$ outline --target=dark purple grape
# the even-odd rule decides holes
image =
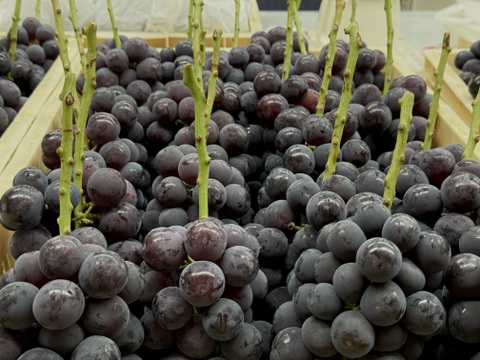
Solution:
[[[78,285],[70,281],[61,279],[57,279],[49,282],[40,289],[35,297],[32,306],[32,310],[36,320],[42,327],[51,330],[63,330],[75,324],[82,316],[85,306],[85,300],[82,291]]]
[[[14,230],[23,229],[36,226],[40,223],[44,209],[45,202],[42,193],[35,188],[29,185],[17,185],[10,188],[4,193],[0,199],[0,219],[3,225],[9,229]]]

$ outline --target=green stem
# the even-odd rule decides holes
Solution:
[[[35,15],[37,19],[40,19],[41,7],[41,0],[37,0],[36,3],[35,11]]]
[[[114,43],[116,48],[121,48],[122,44],[118,33],[118,28],[114,14],[113,8],[111,0],[107,0],[107,8],[109,15],[112,28]]]
[[[195,144],[198,155],[198,174],[197,181],[199,201],[199,218],[208,217],[208,183],[209,157],[206,146],[207,132],[208,124],[206,127],[204,121],[205,121],[206,101],[205,94],[202,86],[198,82],[193,67],[188,63],[184,68],[184,74],[183,81],[190,90],[194,101],[195,123]]]
[[[218,66],[219,62],[221,41],[222,31],[221,29],[214,29],[212,36],[214,43],[213,51],[212,56],[212,65],[210,74],[208,82],[208,86],[206,103],[205,116],[205,125],[208,130],[208,123],[210,119],[211,114],[216,93],[216,86],[218,75]]]
[[[17,36],[18,29],[18,25],[20,20],[21,0],[16,0],[13,17],[12,18],[12,26],[10,32],[10,38],[9,53],[10,59],[12,63],[15,61],[16,57],[16,51],[18,35]]]
[[[324,176],[324,180],[329,176],[335,173],[336,163],[340,149],[342,136],[347,114],[348,106],[351,100],[352,94],[352,89],[353,77],[358,54],[362,44],[362,40],[358,32],[358,24],[355,22],[351,22],[345,30],[345,33],[349,35],[350,41],[350,49],[344,74],[344,82],[339,106],[336,113],[334,127],[329,155],[325,169]]]
[[[293,23],[295,12],[297,5],[295,0],[287,0],[287,15],[286,38],[286,48],[284,54],[284,59],[282,71],[282,81],[284,81],[288,78],[290,70],[291,60],[291,56],[293,44]]]
[[[67,38],[64,30],[62,16],[62,12],[58,0],[52,0],[52,6],[54,14],[54,18],[56,34],[58,40],[59,46],[59,55],[62,62],[65,75],[71,71],[71,63],[69,57],[67,46]]]
[[[86,67],[86,62],[83,44],[82,34],[79,27],[77,15],[77,10],[76,5],[74,0],[69,0],[70,13],[69,18],[72,24],[78,49],[79,49],[80,59],[83,71],[85,71]]]
[[[326,63],[323,77],[318,99],[316,110],[316,115],[323,117],[326,100],[328,93],[328,89],[331,78],[333,64],[337,46],[336,45],[337,36],[340,25],[342,14],[346,5],[345,0],[336,0],[336,4],[333,24],[329,34],[329,42],[328,53],[326,56]]]
[[[473,102],[473,106],[471,123],[468,140],[462,156],[463,159],[471,159],[476,145],[480,139],[480,90],[476,96]]]
[[[97,26],[95,22],[90,21],[82,30],[87,40],[87,54],[85,58],[85,66],[84,70],[85,76],[85,80],[82,95],[82,99],[78,116],[76,120],[75,136],[74,169],[74,182],[78,189],[82,190],[83,161],[84,157],[84,153],[87,148],[86,135],[86,126],[90,104],[96,87],[96,65],[97,49],[96,45],[97,41],[96,34]],[[75,210],[75,215],[83,211],[83,205],[81,201]],[[76,222],[75,227],[81,227],[80,223]]]
[[[63,103],[62,132],[61,146],[57,149],[61,162],[61,169],[59,191],[60,214],[57,220],[59,227],[59,233],[68,235],[71,231],[71,226],[70,228],[73,207],[70,198],[71,174],[74,161],[72,155],[73,137],[73,110],[74,98],[73,94],[76,90],[76,78],[74,74],[70,72],[65,75],[64,86],[60,95],[60,99]]]
[[[422,148],[429,149],[431,148],[435,132],[436,121],[438,112],[441,88],[442,88],[443,77],[447,62],[448,58],[448,54],[451,52],[450,41],[450,33],[446,32],[443,37],[442,50],[439,63],[437,68],[434,74],[435,78],[434,90],[430,106],[425,137]]]
[[[193,38],[192,43],[192,47],[194,58],[194,70],[198,84],[203,87],[203,82],[202,75],[204,67],[205,61],[205,47],[204,43],[205,33],[203,29],[202,13],[203,7],[203,0],[193,0],[193,15],[192,32]]]
[[[294,15],[294,21],[297,33],[299,46],[300,47],[300,51],[302,55],[306,55],[307,53],[302,27],[301,21],[298,14],[299,7],[300,9],[301,0],[296,0],[296,5]]]
[[[355,22],[356,20],[357,0],[352,0],[351,3],[351,13],[350,22]]]
[[[233,47],[238,47],[238,41],[240,29],[240,0],[235,0],[235,23],[234,30]]]
[[[193,20],[194,4],[194,0],[190,0],[189,2],[188,21],[187,27],[188,25],[187,31],[188,39],[191,41],[193,41],[193,26],[192,28]]]
[[[392,9],[391,0],[385,0],[384,7],[386,15],[387,29],[387,50],[385,70],[385,75],[383,91],[384,96],[389,90],[392,77],[393,67],[393,43],[394,33],[392,15]]]
[[[412,112],[414,101],[414,96],[412,92],[406,91],[405,93],[399,101],[401,107],[400,116],[400,122],[398,126],[397,138],[390,167],[384,181],[385,185],[383,200],[384,205],[391,209],[395,193],[396,184],[401,167],[404,163],[406,146],[408,139],[408,135],[412,119]]]

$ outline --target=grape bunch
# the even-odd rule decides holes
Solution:
[[[9,54],[11,32],[9,32],[5,38],[0,39],[0,134],[2,134],[15,117],[18,112],[34,90],[41,81],[59,53],[59,49],[58,42],[55,36],[55,31],[53,27],[45,24],[41,24],[39,20],[33,17],[29,17],[24,19],[18,27],[17,38],[16,56],[14,61],[12,62]]]
[[[324,75],[327,47],[318,56],[301,54],[295,37],[289,78],[281,80],[287,29],[279,27],[254,34],[249,45],[221,51],[212,113],[208,125],[207,149],[210,159],[208,186],[208,217],[200,217],[197,181],[199,162],[195,139],[194,99],[182,79],[185,65],[193,63],[192,43],[186,39],[159,51],[139,38],[121,37],[122,47],[116,48],[113,39],[98,44],[96,83],[86,127],[89,150],[84,153],[82,188],[70,183],[70,201],[75,208],[71,234],[59,234],[57,219],[61,210],[59,197],[61,129],[53,129],[42,138],[42,158],[48,172],[31,166],[21,170],[0,200],[0,222],[13,233],[8,246],[16,265],[0,277],[0,343],[9,349],[5,359],[38,357],[92,359],[102,351],[104,359],[245,359],[390,358],[394,359],[451,358],[473,359],[480,351],[478,326],[479,250],[480,163],[462,158],[463,146],[454,143],[431,149],[422,148],[431,98],[421,76],[409,75],[393,79],[388,93],[382,94],[385,54],[362,45],[355,69],[353,90],[333,176],[324,176],[344,80],[350,45],[339,40],[323,115],[316,115],[318,96]],[[392,164],[400,112],[399,100],[408,90],[414,94],[413,119],[391,209],[383,201],[387,173]],[[211,53],[207,54],[203,79],[205,86],[212,66]],[[82,92],[84,76],[77,78],[77,92]]]
[[[479,91],[480,85],[480,40],[473,42],[468,50],[463,50],[457,53],[454,60],[454,64],[457,69],[461,71],[459,76],[464,82],[468,87],[469,92],[474,99]]]

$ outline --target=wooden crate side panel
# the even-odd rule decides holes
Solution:
[[[25,135],[31,127],[33,122],[37,116],[42,110],[45,105],[45,99],[50,97],[63,79],[63,68],[59,57],[52,65],[41,82],[36,88],[20,111],[18,113],[14,120],[6,130],[0,139],[0,154],[3,154],[0,158],[0,175],[7,165]]]

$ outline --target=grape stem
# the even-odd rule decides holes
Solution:
[[[286,38],[286,46],[284,54],[284,61],[282,71],[282,81],[284,81],[288,78],[290,70],[291,62],[291,56],[293,44],[293,22],[297,5],[295,0],[287,0],[287,15]]]
[[[18,29],[18,25],[20,20],[21,0],[16,0],[13,17],[12,18],[12,26],[10,32],[10,38],[9,53],[10,59],[12,63],[15,61],[16,57],[16,51],[18,35],[17,36]]]
[[[383,91],[384,96],[389,90],[392,77],[393,67],[393,41],[394,33],[392,17],[392,9],[391,0],[385,0],[384,7],[386,15],[387,31],[387,50],[385,70],[385,75]]]
[[[294,19],[295,27],[297,32],[298,40],[300,51],[302,55],[307,55],[307,52],[304,38],[303,34],[301,21],[298,14],[299,9],[301,4],[301,0],[295,0],[296,2],[295,10],[294,15]]]
[[[332,70],[334,59],[336,52],[336,43],[338,31],[340,24],[343,12],[346,5],[345,0],[336,0],[334,19],[331,29],[329,33],[329,41],[328,52],[326,56],[326,63],[323,77],[316,108],[316,116],[323,116],[324,112],[325,105],[328,92],[328,89],[332,74]]]
[[[78,100],[76,96],[76,77],[71,71],[71,63],[69,57],[67,46],[67,38],[63,27],[62,12],[58,0],[52,0],[52,7],[54,16],[55,28],[59,46],[59,55],[62,62],[65,74],[64,85],[60,97],[63,106],[62,123],[62,135],[61,144],[57,151],[60,157],[61,163],[61,169],[59,190],[60,208],[60,212],[57,220],[60,234],[69,234],[71,230],[71,220],[73,207],[70,200],[71,173],[74,162],[72,155],[73,139],[73,122],[74,108]]]
[[[439,104],[441,88],[442,88],[443,77],[447,62],[448,58],[448,54],[451,52],[450,41],[450,33],[446,32],[443,37],[442,48],[441,54],[438,66],[434,74],[435,80],[433,95],[430,104],[429,112],[426,131],[424,141],[422,144],[422,148],[427,149],[431,148],[435,132],[436,121],[438,113]]]
[[[208,189],[209,167],[211,159],[207,151],[207,146],[208,126],[215,96],[216,83],[218,76],[218,67],[220,52],[220,47],[222,31],[216,28],[213,32],[214,45],[212,57],[212,66],[208,83],[207,96],[205,94],[203,87],[203,79],[195,71],[191,64],[187,64],[184,69],[184,76],[183,81],[190,90],[194,99],[195,125],[195,144],[198,155],[198,174],[197,181],[199,201],[199,218],[203,218],[208,217],[209,213],[208,208]],[[198,52],[194,52],[194,56],[198,56]],[[193,40],[199,39],[196,35]]]
[[[338,155],[340,151],[340,147],[349,104],[352,96],[352,86],[354,73],[359,51],[362,44],[362,40],[358,32],[358,23],[352,21],[345,30],[345,33],[349,35],[350,43],[350,48],[345,71],[344,74],[344,82],[339,106],[336,113],[334,127],[328,159],[325,168],[323,181],[335,173],[336,163]]]
[[[118,33],[118,28],[114,14],[113,8],[111,0],[106,0],[107,2],[107,8],[109,15],[112,28],[114,43],[116,48],[121,48],[122,44]]]
[[[194,4],[194,0],[190,0],[189,3],[188,19],[187,30],[188,39],[191,41],[193,41],[193,26],[192,28],[193,20]]]
[[[36,2],[35,13],[35,17],[38,19],[40,19],[41,9],[41,0],[37,0]]]
[[[77,10],[76,5],[74,0],[69,0],[69,5],[70,11],[69,18],[72,24],[76,41],[80,56],[80,60],[82,67],[82,68],[85,73],[86,67],[86,62],[83,44],[82,34],[79,27],[77,15]]]
[[[239,38],[240,26],[240,0],[235,0],[235,19],[234,32],[233,43],[233,47],[238,47]]]
[[[194,56],[194,69],[196,80],[201,88],[203,84],[203,72],[205,61],[205,32],[203,28],[202,12],[203,10],[203,0],[192,0],[193,4],[192,16],[193,20],[192,27],[192,48]]]
[[[350,22],[355,22],[356,20],[357,0],[352,0],[351,3],[351,13]]]
[[[395,190],[396,184],[401,167],[403,165],[405,157],[405,152],[410,126],[412,122],[412,112],[414,101],[414,96],[412,92],[406,91],[405,93],[399,101],[401,107],[400,114],[400,122],[398,126],[397,138],[390,167],[384,181],[385,185],[383,200],[383,204],[390,209],[392,208],[393,201],[395,194]]]
[[[471,124],[468,138],[466,146],[462,155],[462,159],[471,159],[476,145],[480,139],[480,90],[476,96],[472,104],[473,107],[472,114]]]
[[[57,151],[60,157],[61,163],[61,169],[59,191],[60,214],[57,220],[60,234],[70,234],[71,230],[70,226],[73,207],[70,198],[71,174],[74,161],[72,156],[73,136],[73,111],[74,99],[73,94],[76,90],[75,84],[77,79],[74,74],[70,72],[65,75],[64,86],[60,95],[60,98],[63,104],[62,136],[61,143]]]
[[[96,34],[97,26],[95,22],[90,21],[87,25],[83,27],[82,31],[87,40],[87,54],[85,58],[85,66],[84,70],[85,76],[85,80],[82,95],[82,99],[78,116],[76,120],[75,137],[74,168],[74,182],[78,189],[82,192],[82,185],[83,165],[84,153],[88,146],[88,142],[86,136],[86,126],[90,104],[96,87],[96,68],[97,46],[96,48],[97,39]],[[75,215],[82,211],[83,205],[81,201],[75,210]],[[81,227],[80,222],[76,222],[74,227]]]

